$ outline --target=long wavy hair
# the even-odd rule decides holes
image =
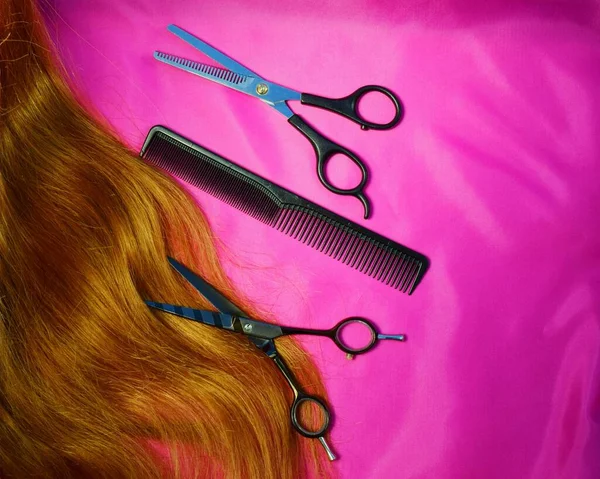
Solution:
[[[142,478],[167,477],[292,478],[331,475],[317,441],[303,438],[292,429],[289,418],[291,392],[275,365],[244,337],[150,310],[142,300],[147,299],[210,308],[208,302],[186,285],[165,259],[170,254],[201,274],[250,314],[257,312],[235,292],[220,266],[209,223],[190,196],[168,176],[143,162],[111,133],[107,125],[83,108],[56,57],[37,6],[32,0],[1,0],[0,5],[0,477],[71,477]],[[324,397],[323,385],[309,357],[290,339],[278,341],[278,348],[307,390]]]

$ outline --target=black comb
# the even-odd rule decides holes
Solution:
[[[396,289],[411,294],[422,279],[429,266],[429,260],[423,255],[360,226],[230,162],[210,151],[161,126],[155,126],[150,131],[141,150],[142,158],[188,183],[225,202],[264,223]]]

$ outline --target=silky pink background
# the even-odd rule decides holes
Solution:
[[[317,338],[304,341],[323,371],[336,419],[332,437],[342,478],[444,478],[537,479],[600,477],[599,324],[600,248],[598,215],[600,150],[600,10],[596,1],[328,1],[243,1],[54,0],[56,11],[48,14],[64,60],[90,100],[136,150],[151,126],[161,123],[244,166],[363,225],[430,256],[431,269],[413,296],[403,295],[263,225],[203,193],[196,194],[224,248],[223,257],[232,278],[250,298],[285,324],[327,328],[351,314],[375,320],[383,332],[408,334],[406,344],[388,342],[349,363],[331,342]],[[202,61],[206,58],[165,30],[169,22],[191,31],[267,78],[302,91],[340,97],[365,84],[376,83],[395,89],[407,108],[404,121],[395,130],[362,132],[355,124],[326,112],[291,103],[313,126],[358,153],[370,167],[373,178],[367,190],[374,204],[373,219],[364,222],[358,201],[330,194],[317,182],[311,145],[276,112],[254,99],[161,64],[152,58],[154,48]],[[341,164],[338,179],[353,174]]]

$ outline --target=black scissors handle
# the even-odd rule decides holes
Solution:
[[[298,115],[294,114],[287,121],[300,131],[311,143],[315,151],[317,159],[317,173],[320,181],[327,189],[336,194],[348,196],[353,196],[359,199],[363,205],[364,209],[364,218],[367,219],[370,215],[370,203],[364,192],[364,189],[368,181],[368,170],[362,161],[351,151],[325,137],[310,126],[303,118]],[[326,164],[334,154],[341,154],[347,157],[358,166],[361,172],[361,179],[357,186],[345,189],[337,187],[330,182],[326,175],[325,170]]]
[[[315,397],[304,393],[297,383],[293,375],[285,363],[279,355],[275,353],[272,358],[282,372],[293,392],[294,396],[294,400],[290,410],[291,421],[295,429],[302,435],[309,438],[318,438],[325,435],[330,426],[330,411],[323,401]],[[311,403],[316,406],[322,415],[322,420],[320,424],[314,428],[304,427],[299,417],[299,412],[300,406],[305,403]]]
[[[363,354],[371,350],[376,344],[378,340],[385,340],[390,339],[400,341],[405,341],[406,337],[402,334],[397,335],[379,334],[373,323],[362,317],[349,317],[336,324],[333,328],[327,330],[323,330],[289,327],[280,326],[283,335],[302,334],[321,336],[328,337],[333,340],[337,347],[347,354],[356,355]],[[348,333],[352,327],[360,329],[354,331],[359,333],[357,338],[344,338],[344,332]]]
[[[345,117],[360,125],[363,130],[373,129],[378,130],[385,130],[393,128],[401,121],[403,114],[403,107],[398,97],[390,90],[384,87],[377,85],[367,85],[358,89],[346,97],[334,99],[306,93],[301,94],[301,103],[332,111]],[[387,96],[392,102],[395,109],[395,115],[392,120],[387,123],[379,123],[366,120],[360,113],[358,109],[358,105],[361,98],[372,92],[380,92]]]

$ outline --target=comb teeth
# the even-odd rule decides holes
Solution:
[[[190,70],[200,72],[236,85],[244,82],[247,78],[231,71],[227,69],[189,60],[172,55],[160,52],[156,52],[156,57],[166,60],[171,63],[174,63],[185,67]]]
[[[267,224],[272,225],[280,213],[280,206],[275,196],[261,190],[260,185],[251,183],[242,175],[234,171],[226,169],[206,156],[183,144],[173,145],[171,138],[165,137],[160,139],[156,136],[152,143],[152,147],[147,150],[145,157],[148,161],[178,177],[182,180],[229,204],[239,210]]]
[[[294,205],[286,205],[279,216],[274,227],[280,231],[335,259],[376,279],[396,289],[406,292],[411,292],[422,267],[421,262],[409,255],[393,249],[366,235],[357,233],[347,226],[307,207]]]
[[[423,255],[380,236],[303,199],[255,175],[238,171],[242,169],[221,158],[217,160],[202,153],[197,146],[184,139],[185,144],[167,130],[158,130],[144,146],[142,155],[149,162],[165,170],[186,182],[229,204],[237,209],[319,251],[391,287],[410,294],[420,282],[428,267],[428,260]]]

